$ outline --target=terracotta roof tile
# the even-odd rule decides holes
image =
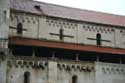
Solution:
[[[40,2],[29,0],[11,0],[11,4],[10,5],[11,9],[17,10],[20,11],[32,13],[40,15],[44,15],[42,14],[49,16],[59,17],[64,18],[75,20],[82,21],[91,22],[105,24],[119,26],[125,26],[125,16],[116,15],[112,14],[103,13],[92,11],[84,10],[73,8],[66,7],[62,6],[58,6],[58,5],[51,4]],[[34,7],[36,5],[40,6],[41,10],[39,10]]]

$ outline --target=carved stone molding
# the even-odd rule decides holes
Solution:
[[[58,63],[57,66],[59,70],[72,71],[86,72],[91,72],[95,71],[95,70],[94,66],[88,65],[82,65],[70,64],[66,64]]]

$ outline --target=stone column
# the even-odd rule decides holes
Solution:
[[[57,62],[55,61],[49,61],[48,64],[48,83],[57,83]]]

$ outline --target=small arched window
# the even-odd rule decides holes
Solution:
[[[73,76],[72,77],[72,83],[77,83],[78,79],[79,78],[75,75]]]
[[[99,32],[96,36],[97,41],[97,45],[100,46],[101,46],[101,34]]]
[[[30,72],[26,71],[25,73],[24,71],[24,83],[30,83]]]
[[[21,34],[19,35],[23,34],[23,27],[22,23],[18,23],[17,26],[17,34]]]
[[[60,32],[60,40],[63,40],[63,29],[60,29],[59,34]]]

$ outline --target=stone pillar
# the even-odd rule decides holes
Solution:
[[[6,80],[7,72],[7,62],[6,57],[8,53],[7,50],[8,46],[8,42],[9,28],[9,22],[10,10],[9,6],[10,0],[0,0],[0,83],[8,83],[6,82],[7,78]]]
[[[7,73],[7,61],[5,57],[6,56],[0,55],[0,83],[7,83],[7,77],[6,79]]]
[[[57,62],[55,61],[49,61],[48,64],[48,83],[57,83]]]
[[[76,61],[79,61],[79,54],[76,54]]]
[[[10,11],[9,4],[10,0],[0,0],[0,48],[8,48],[8,42],[9,28],[9,21]]]
[[[32,57],[35,57],[35,50],[33,50]]]

